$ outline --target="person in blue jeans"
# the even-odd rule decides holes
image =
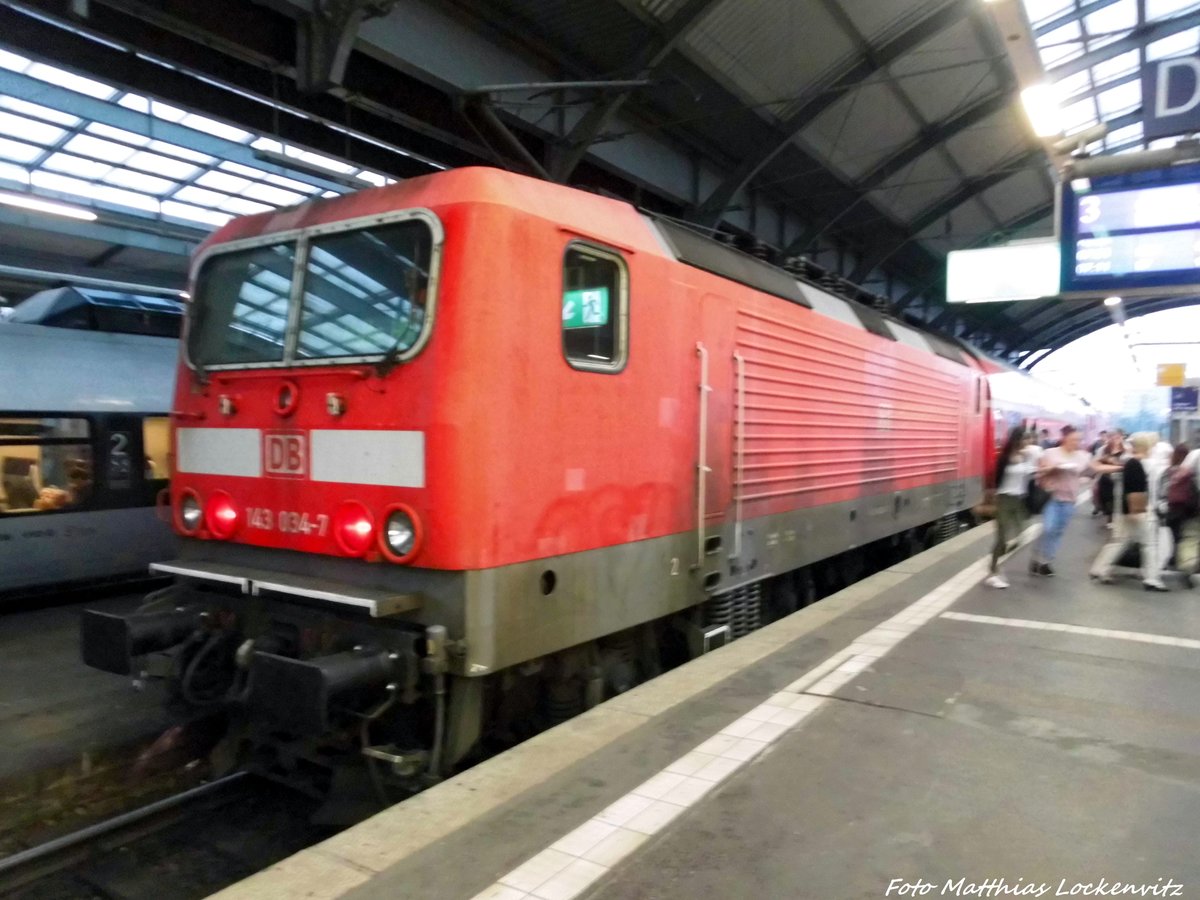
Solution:
[[[1047,576],[1055,574],[1052,566],[1064,533],[1074,512],[1082,478],[1120,471],[1120,466],[1107,465],[1093,459],[1087,451],[1080,449],[1081,434],[1075,427],[1069,425],[1062,428],[1062,439],[1059,445],[1045,450],[1039,462],[1039,484],[1051,496],[1043,509],[1043,531],[1035,545],[1030,567],[1030,573]]]

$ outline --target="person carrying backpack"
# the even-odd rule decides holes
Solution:
[[[1179,521],[1179,537],[1176,550],[1176,566],[1178,570],[1188,576],[1193,586],[1200,586],[1200,497],[1200,448],[1189,453],[1172,476],[1167,487],[1167,501],[1168,517]]]
[[[1159,477],[1157,512],[1162,523],[1170,530],[1172,538],[1172,546],[1177,547],[1180,540],[1183,521],[1186,516],[1180,514],[1180,507],[1172,508],[1169,501],[1169,488],[1174,475],[1179,471],[1190,450],[1186,443],[1178,443],[1173,449],[1169,464]]]

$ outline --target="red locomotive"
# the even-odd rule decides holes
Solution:
[[[1036,408],[994,406],[988,379],[1019,380],[1030,397],[1056,395],[963,346],[832,295],[769,264],[622,202],[499,171],[466,168],[232,222],[206,243],[195,261],[191,304],[173,410],[175,469],[171,490],[176,529],[186,539],[180,558],[154,567],[178,579],[131,617],[88,612],[82,629],[85,660],[102,670],[166,674],[187,703],[230,710],[231,739],[288,778],[359,751],[401,773],[444,773],[490,734],[519,734],[528,721],[555,722],[653,674],[666,651],[699,654],[811,599],[820,586],[861,566],[871,544],[904,555],[978,502],[994,449],[993,418],[1038,417]]]

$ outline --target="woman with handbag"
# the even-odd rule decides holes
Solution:
[[[1090,576],[1104,584],[1113,584],[1112,566],[1131,545],[1140,545],[1142,578],[1145,591],[1168,591],[1161,578],[1161,567],[1157,558],[1158,543],[1157,536],[1158,518],[1150,508],[1150,476],[1148,457],[1157,440],[1157,434],[1144,432],[1132,436],[1132,453],[1123,466],[1123,482],[1122,515],[1117,518],[1112,538],[1101,550],[1091,568]]]
[[[1025,496],[1029,480],[1034,470],[1034,465],[1025,450],[1031,439],[1022,427],[1017,427],[1010,430],[1008,437],[997,459],[994,478],[995,490],[995,540],[992,553],[989,573],[984,583],[993,588],[1002,589],[1010,586],[1000,570],[1000,559],[1007,551],[1009,543],[1019,535],[1025,523]]]

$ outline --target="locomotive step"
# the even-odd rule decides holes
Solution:
[[[185,578],[238,586],[243,593],[252,595],[277,594],[322,601],[365,609],[372,618],[387,617],[417,610],[422,606],[422,596],[414,593],[398,594],[383,590],[354,586],[351,593],[345,582],[289,575],[268,570],[254,569],[239,565],[227,565],[205,562],[173,562],[158,562],[150,565],[151,573],[174,575]]]

